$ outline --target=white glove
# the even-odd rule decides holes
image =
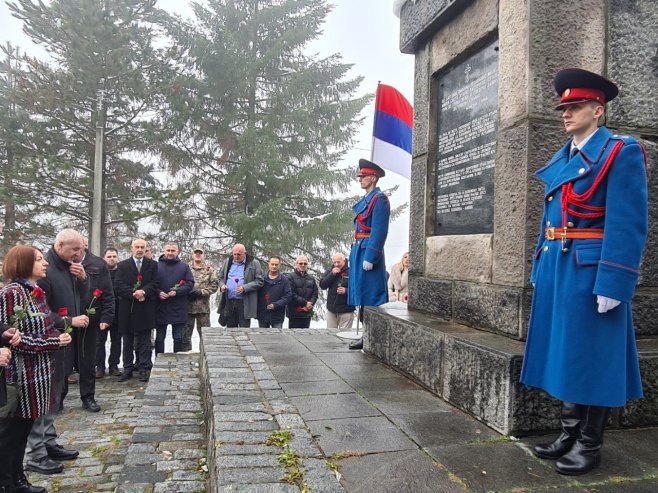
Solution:
[[[370,271],[373,269],[374,265],[373,263],[363,260],[363,270],[366,271]]]
[[[618,306],[621,302],[617,300],[603,296],[597,295],[598,313],[605,313],[610,310]]]

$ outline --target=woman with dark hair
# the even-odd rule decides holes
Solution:
[[[399,263],[397,263],[392,267],[388,281],[389,302],[397,301],[408,302],[408,279],[409,257],[409,252],[406,252]]]
[[[0,323],[16,327],[20,332],[20,341],[13,349],[13,356],[5,371],[7,385],[16,389],[18,398],[14,403],[10,401],[0,409],[0,493],[47,493],[45,488],[31,485],[24,474],[23,463],[27,439],[35,419],[50,411],[54,400],[53,384],[54,362],[53,354],[61,347],[71,343],[71,336],[55,329],[55,319],[61,322],[61,318],[52,313],[46,302],[45,294],[35,283],[45,276],[48,263],[39,249],[31,246],[21,245],[14,247],[7,253],[3,267],[3,274],[8,283],[0,291]]]

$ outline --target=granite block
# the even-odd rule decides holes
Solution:
[[[529,10],[529,40],[525,39],[519,42],[529,42],[529,115],[559,121],[561,114],[553,109],[558,99],[553,86],[554,75],[561,69],[568,67],[578,67],[598,73],[603,73],[605,64],[606,48],[606,9],[607,0],[581,0],[577,2],[565,2],[558,0],[532,1]]]
[[[418,50],[415,55],[414,90],[414,122],[412,152],[414,157],[428,153],[430,95],[429,90],[430,86],[429,57],[430,47],[427,45]]]
[[[431,192],[428,188],[428,183],[433,183],[433,180],[428,178],[428,160],[427,153],[421,156],[414,158],[412,162],[412,170],[410,186],[410,206],[409,235],[409,246],[410,258],[409,273],[422,275],[424,271],[425,245],[425,240],[428,229],[427,225],[433,215],[431,211],[433,207],[428,198]]]
[[[493,254],[491,234],[473,234],[471,235],[447,235],[435,236],[426,238],[425,259],[425,273],[427,277],[447,279],[473,281],[487,283],[491,282]]]
[[[510,362],[509,356],[498,352],[489,350],[483,346],[454,338],[447,338],[444,346],[443,391],[442,396],[451,403],[473,414],[501,433],[509,433],[513,425],[510,420],[509,408],[512,386]]]
[[[434,74],[444,68],[458,58],[463,57],[465,52],[472,51],[475,46],[482,44],[483,40],[491,37],[498,27],[498,0],[473,0],[469,2],[462,2],[464,8],[439,30],[435,31],[431,43],[430,73]]]
[[[441,370],[443,355],[443,338],[441,332],[430,330],[419,325],[404,323],[404,321],[394,319],[391,323],[390,350],[390,364],[417,380],[438,395],[442,395]]]
[[[519,314],[522,288],[508,288],[499,286],[460,282],[454,282],[454,318],[477,328],[489,330],[493,332],[508,335],[515,338],[519,338],[520,326]]]
[[[453,300],[452,285],[452,281],[437,280],[409,275],[409,291],[410,293],[408,306],[412,309],[438,316],[448,318],[452,317],[452,304]]]
[[[656,63],[658,55],[658,3],[653,0],[609,0],[608,5],[608,29],[607,33],[609,41],[607,47],[608,75],[621,89],[621,96],[609,104],[608,117],[610,125],[628,128],[658,128],[658,94],[655,89],[658,85],[658,71]]]

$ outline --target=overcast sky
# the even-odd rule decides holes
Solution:
[[[394,0],[331,0],[335,10],[328,16],[322,36],[310,46],[310,52],[316,52],[321,56],[337,53],[341,54],[345,62],[354,64],[350,77],[361,75],[365,77],[358,94],[375,93],[378,81],[396,87],[413,105],[413,56],[399,53],[399,21],[393,13]],[[4,0],[0,0],[0,39],[3,43],[9,41],[24,48],[27,52],[35,54],[44,53],[34,48],[22,31],[21,23],[11,16]],[[408,247],[408,209],[402,217],[392,224],[386,247],[386,257],[388,268],[399,260]],[[358,159],[362,157],[369,158],[371,145],[374,103],[364,110],[365,122],[360,132],[354,149],[349,153],[345,163],[357,167]],[[399,184],[399,190],[390,198],[393,207],[409,202],[409,180],[391,172],[379,183],[386,188]],[[158,6],[185,16],[192,15],[186,0],[158,0]]]

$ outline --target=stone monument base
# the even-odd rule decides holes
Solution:
[[[559,426],[560,403],[542,391],[525,387],[519,383],[524,347],[524,342],[473,328],[409,309],[402,303],[392,303],[375,308],[367,308],[364,315],[364,350],[411,378],[448,402],[471,414],[492,428],[504,434],[521,435],[555,429]],[[645,397],[642,401],[630,401],[625,408],[613,410],[610,425],[614,427],[658,426],[658,341],[654,339],[638,340]]]

